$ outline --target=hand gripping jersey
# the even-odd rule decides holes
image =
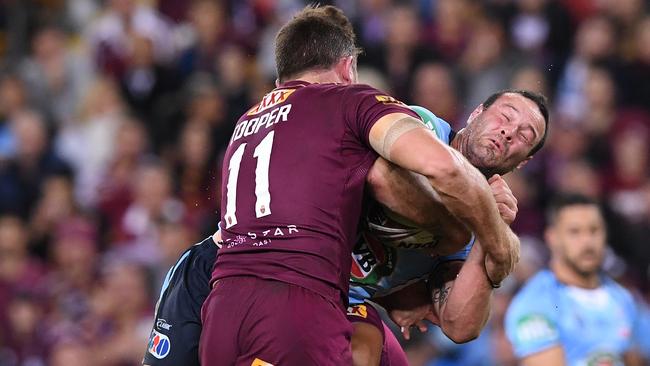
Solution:
[[[404,113],[417,118],[417,114],[393,98],[365,85],[312,84],[301,81],[291,81],[268,93],[259,103],[239,119],[224,157],[222,201],[222,227],[223,245],[212,277],[212,281],[231,276],[251,276],[285,282],[315,291],[325,298],[338,302],[347,297],[351,253],[359,220],[367,173],[378,156],[369,145],[369,132],[376,121],[389,113]]]
[[[629,292],[604,274],[601,279],[601,285],[595,289],[583,289],[560,283],[551,270],[542,270],[530,279],[514,298],[506,313],[505,326],[507,336],[511,343],[518,358],[522,358],[555,346],[560,346],[564,349],[567,365],[574,366],[602,365],[615,366],[624,366],[622,355],[633,344],[633,332],[637,311],[632,297]]]
[[[465,260],[473,244],[473,240],[462,250],[452,255],[435,257],[428,254],[419,249],[425,247],[432,248],[438,243],[435,234],[419,228],[405,219],[376,204],[370,208],[363,224],[363,229],[359,235],[352,253],[352,261],[349,296],[350,305],[359,304],[373,297],[385,296],[419,280],[426,278],[441,263],[452,260]],[[447,145],[453,137],[453,133],[449,124],[426,109],[418,106],[409,107],[416,111],[426,126],[435,132],[437,137]]]

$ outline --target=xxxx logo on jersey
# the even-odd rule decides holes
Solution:
[[[255,106],[246,113],[249,115],[254,115],[264,111],[277,105],[285,101],[296,89],[281,89],[279,90],[275,90],[270,92],[263,97],[260,103]]]
[[[365,232],[360,234],[356,244],[352,252],[351,276],[353,281],[365,284],[376,284],[382,277],[390,274],[394,270],[394,266],[396,253],[394,248],[387,247],[382,244],[370,233]]]

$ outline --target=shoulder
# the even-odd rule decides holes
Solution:
[[[556,288],[556,281],[552,271],[544,269],[540,271],[532,277],[527,282],[514,297],[512,302],[508,311],[517,311],[527,309],[544,308],[553,296],[549,296]]]
[[[607,275],[603,275],[603,285],[611,295],[629,311],[636,311],[636,302],[631,292],[618,283],[613,279]]]
[[[552,302],[558,298],[552,294],[556,285],[551,271],[544,270],[533,277],[520,291],[515,297],[507,310],[505,324],[506,333],[513,346],[516,355],[521,358],[556,345],[559,341],[559,332],[556,309]]]
[[[438,117],[432,112],[426,108],[420,106],[414,105],[410,105],[409,108],[416,112],[420,118],[428,128],[434,131],[439,139],[443,140],[444,142],[448,144],[450,135],[452,130],[450,124],[441,118]]]
[[[554,302],[558,298],[553,294],[555,286],[554,282],[554,278],[551,272],[547,270],[542,270],[532,277],[513,299],[506,312],[506,327],[509,328],[509,332],[516,332],[518,328],[525,327],[527,323],[548,323],[552,326],[556,317]]]

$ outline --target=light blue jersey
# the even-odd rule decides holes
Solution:
[[[378,219],[368,218],[367,223],[368,227],[361,233],[352,253],[352,262],[349,299],[351,305],[359,304],[370,298],[384,296],[396,291],[412,283],[425,278],[441,263],[452,260],[465,260],[472,246],[473,241],[458,253],[446,257],[431,256],[418,249],[413,249],[421,243],[426,243],[432,246],[436,243],[436,236],[422,229],[400,222],[397,227],[381,225],[382,220],[390,216],[383,208],[378,207],[370,212],[368,216],[382,216]],[[420,115],[425,125],[435,132],[438,138],[446,144],[450,143],[452,132],[450,125],[426,109],[418,106],[409,107]],[[399,218],[390,217],[395,221]]]
[[[630,293],[607,276],[603,275],[601,286],[595,289],[585,289],[566,285],[559,282],[551,270],[542,270],[533,277],[529,281],[514,298],[506,313],[505,326],[507,336],[512,344],[517,357],[522,358],[556,346],[561,346],[565,354],[567,365],[574,366],[606,365],[623,366],[623,354],[633,345],[633,332],[637,314],[635,303]]]

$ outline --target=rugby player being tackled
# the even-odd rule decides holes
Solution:
[[[352,344],[355,365],[408,365],[405,355],[395,338],[382,322],[377,311],[368,300],[385,307],[395,323],[401,326],[405,337],[409,337],[409,326],[417,324],[422,331],[426,329],[425,319],[437,324],[449,338],[458,343],[467,342],[477,337],[487,321],[492,288],[499,286],[500,279],[492,279],[486,265],[485,251],[461,223],[442,206],[422,176],[400,169],[380,158],[374,165],[368,177],[369,186],[375,199],[382,203],[370,206],[352,254],[353,261],[350,282],[348,318],[354,325]],[[502,217],[508,225],[515,220],[518,202],[501,176],[526,164],[544,144],[549,116],[545,98],[532,92],[520,90],[509,90],[493,94],[473,111],[464,129],[454,134],[448,123],[421,107],[413,106],[425,124],[443,141],[459,151],[487,177]]]

